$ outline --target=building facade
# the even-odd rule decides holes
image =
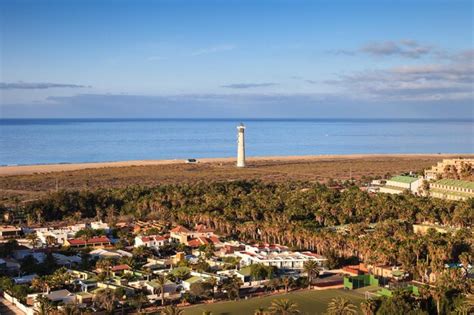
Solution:
[[[394,194],[398,194],[402,193],[407,190],[415,194],[419,191],[418,190],[422,183],[422,178],[420,178],[409,176],[395,176],[390,179],[386,181],[385,185],[380,187],[379,192],[384,193]]]
[[[458,180],[450,179],[442,179],[437,181],[430,184],[430,196],[432,197],[450,200],[465,200],[469,198],[474,198],[474,182]]]

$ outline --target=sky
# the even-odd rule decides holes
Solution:
[[[57,0],[2,0],[0,4],[0,118],[474,118],[474,86],[473,1],[449,0],[308,1],[292,0],[207,1]]]

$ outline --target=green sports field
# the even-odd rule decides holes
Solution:
[[[184,309],[184,315],[202,315],[203,311],[211,311],[213,315],[239,315],[254,314],[254,311],[259,307],[268,307],[273,299],[280,298],[287,298],[297,303],[302,314],[323,314],[326,310],[327,305],[332,298],[337,297],[345,297],[357,306],[364,298],[363,292],[357,290],[351,291],[340,289],[335,290],[309,291],[302,291],[291,293],[251,299],[232,302],[226,302],[216,303],[212,305],[200,305]]]

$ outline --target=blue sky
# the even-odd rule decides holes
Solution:
[[[114,1],[19,1],[5,0],[0,2],[1,59],[0,80],[0,116],[5,117],[154,117],[162,118],[231,117],[307,118],[312,117],[473,117],[473,2],[456,0],[354,1]]]

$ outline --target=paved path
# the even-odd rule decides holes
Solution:
[[[14,306],[9,302],[2,298],[0,298],[0,315],[24,315],[24,313]]]

